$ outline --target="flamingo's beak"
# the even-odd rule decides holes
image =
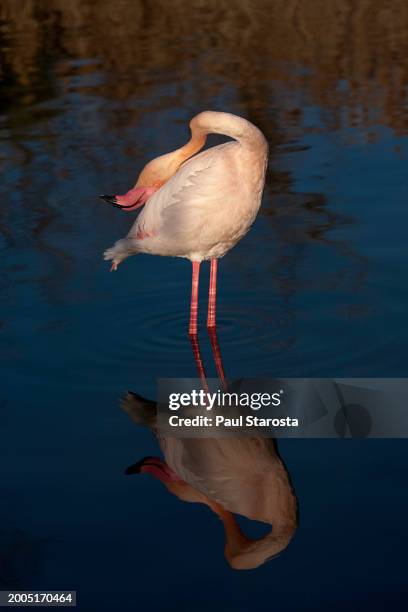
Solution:
[[[129,198],[129,191],[125,196],[117,195],[100,195],[99,197],[106,202],[121,210],[126,211],[133,210],[141,206],[146,202],[143,199],[143,194],[136,194],[136,201],[131,201],[135,198]],[[135,190],[130,190],[133,192]]]
[[[160,187],[155,186],[153,187],[135,187],[123,195],[100,195],[99,197],[106,202],[124,211],[131,211],[143,206],[151,196]]]
[[[168,483],[180,481],[180,479],[161,458],[148,456],[142,459],[136,463],[128,467],[125,471],[126,475],[145,473],[151,474],[153,476],[164,483]]]
[[[117,202],[116,196],[112,195],[100,195],[99,197],[106,202],[112,204],[117,207],[120,208],[120,207]]]
[[[127,467],[125,471],[125,475],[140,474],[144,465],[148,458],[146,457],[139,461]]]
[[[150,472],[150,468],[154,468],[160,471],[164,471],[167,466],[163,460],[158,457],[150,456],[146,456],[134,464],[133,464],[126,468],[125,475],[139,474],[146,472]]]

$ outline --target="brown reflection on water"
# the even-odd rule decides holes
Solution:
[[[265,257],[261,247],[247,243],[247,250],[255,249],[248,261],[235,261],[250,285],[257,259],[285,300],[311,280],[299,273],[307,243],[324,244],[329,257],[335,251],[342,261],[329,273],[312,272],[320,288],[345,283],[352,290],[363,282],[367,263],[347,243],[329,238],[332,230],[354,222],[346,216],[330,209],[326,193],[293,193],[292,157],[286,157],[282,167],[274,162],[300,150],[299,140],[308,132],[332,132],[341,128],[358,127],[368,143],[375,137],[374,125],[390,127],[396,135],[406,134],[408,125],[407,85],[408,81],[408,3],[404,0],[304,0],[207,0],[190,2],[186,0],[125,0],[101,2],[94,0],[3,0],[0,6],[0,127],[1,133],[0,172],[5,178],[3,190],[14,198],[13,207],[0,206],[0,231],[7,244],[26,243],[49,256],[40,282],[47,295],[54,296],[74,257],[81,257],[80,244],[75,255],[66,238],[91,226],[96,229],[87,240],[93,241],[85,255],[97,259],[102,248],[96,236],[105,230],[98,211],[88,206],[92,195],[113,185],[99,185],[104,176],[115,173],[129,161],[122,175],[128,180],[148,158],[163,152],[167,118],[160,115],[170,112],[172,122],[181,121],[177,145],[187,137],[186,119],[205,107],[235,112],[249,118],[263,130],[271,146],[272,171],[268,173],[264,209],[271,238],[262,244],[276,244],[276,251]],[[90,188],[81,201],[70,207],[73,190],[81,196],[77,178]],[[318,110],[318,118],[311,123],[306,116],[308,105]],[[155,141],[157,122],[161,122],[158,131],[163,141]],[[83,228],[77,221],[81,206]],[[19,217],[17,204],[24,210]]]
[[[319,105],[324,111],[322,120],[331,130],[343,124],[368,127],[380,123],[393,128],[399,133],[406,133],[408,124],[406,97],[408,77],[408,3],[404,0],[304,0],[253,0],[160,1],[122,0],[102,3],[95,0],[45,0],[40,3],[30,0],[3,0],[0,7],[1,77],[8,88],[1,104],[15,107],[27,106],[57,94],[54,68],[64,89],[64,71],[69,70],[62,60],[81,59],[99,61],[108,77],[105,83],[84,86],[87,92],[94,91],[116,100],[127,100],[131,95],[145,100],[152,88],[169,83],[176,84],[175,99],[182,97],[185,105],[205,104],[207,100],[228,86],[235,89],[247,115],[268,132],[276,133],[275,126],[271,126],[265,107],[280,107],[279,125],[282,130],[287,122],[301,122],[301,106],[304,101]],[[76,68],[81,75],[96,68],[85,64]]]

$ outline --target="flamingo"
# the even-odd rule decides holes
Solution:
[[[187,258],[192,262],[192,273],[189,336],[197,336],[198,296],[200,265],[202,261],[210,261],[210,277],[207,320],[207,328],[214,331],[216,326],[217,260],[225,255],[249,230],[259,210],[265,179],[268,145],[261,131],[254,125],[243,118],[225,112],[203,111],[190,121],[191,137],[187,144],[174,151],[153,159],[143,168],[134,187],[123,195],[101,195],[103,200],[124,211],[131,212],[145,205],[126,237],[104,252],[104,259],[112,261],[111,270],[116,270],[119,264],[129,256],[140,253]],[[230,137],[232,141],[208,149],[198,154],[210,133],[220,134]]]
[[[276,442],[272,439],[254,436],[250,437],[207,438],[190,438],[160,437],[159,442],[165,458],[148,456],[128,467],[125,474],[149,474],[159,480],[173,494],[183,501],[205,504],[222,520],[225,533],[225,558],[233,569],[254,569],[281,552],[289,545],[297,526],[297,501],[287,470],[278,453]],[[156,434],[156,418],[157,408],[154,402],[143,398],[136,393],[128,392],[122,403],[123,408],[137,424],[147,426]],[[253,520],[261,521],[272,526],[272,530],[260,539],[251,539],[242,532],[233,514],[239,514]]]
[[[250,437],[188,438],[167,437],[160,428],[157,402],[145,399],[136,393],[128,391],[121,403],[123,409],[137,425],[148,427],[156,437],[165,458],[148,456],[140,460],[126,469],[126,474],[149,474],[159,480],[173,494],[183,501],[206,504],[220,518],[224,527],[226,542],[224,552],[227,561],[233,569],[248,569],[257,567],[284,550],[289,544],[297,527],[298,519],[297,499],[291,483],[289,474],[279,454],[276,441],[255,434]],[[248,538],[241,530],[233,514],[239,514],[254,520],[261,521],[272,526],[271,531],[262,538],[256,540]],[[193,355],[205,386],[205,376],[198,341],[193,346]],[[221,353],[215,335],[214,358],[223,372]]]

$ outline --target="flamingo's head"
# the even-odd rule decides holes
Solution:
[[[134,187],[123,195],[100,195],[101,199],[125,211],[132,211],[144,205],[148,199],[166,183],[177,171],[184,160],[183,156],[179,151],[175,151],[156,158],[149,162],[142,170]]]

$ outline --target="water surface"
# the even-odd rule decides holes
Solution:
[[[132,218],[100,202],[97,194],[126,191],[148,159],[181,146],[188,138],[188,120],[203,109],[229,111],[246,117],[262,129],[270,144],[270,161],[262,209],[250,233],[219,265],[219,338],[227,376],[407,376],[407,252],[408,8],[405,2],[336,1],[172,2],[6,1],[0,7],[0,248],[2,257],[0,351],[4,384],[0,399],[1,435],[0,581],[8,588],[77,588],[80,609],[213,610],[264,610],[266,605],[283,610],[401,609],[406,585],[406,444],[402,441],[287,441],[280,446],[299,498],[301,522],[297,536],[284,555],[253,572],[236,574],[225,565],[221,528],[207,508],[183,504],[147,478],[131,480],[122,477],[124,467],[146,454],[157,454],[157,443],[146,431],[138,429],[119,408],[119,399],[128,388],[154,398],[157,377],[195,376],[195,367],[186,335],[190,282],[189,262],[141,255],[123,263],[116,274],[109,274],[101,252],[126,233]],[[203,332],[201,344],[209,375],[214,374],[209,344]],[[203,274],[200,302],[204,305],[209,275]]]

